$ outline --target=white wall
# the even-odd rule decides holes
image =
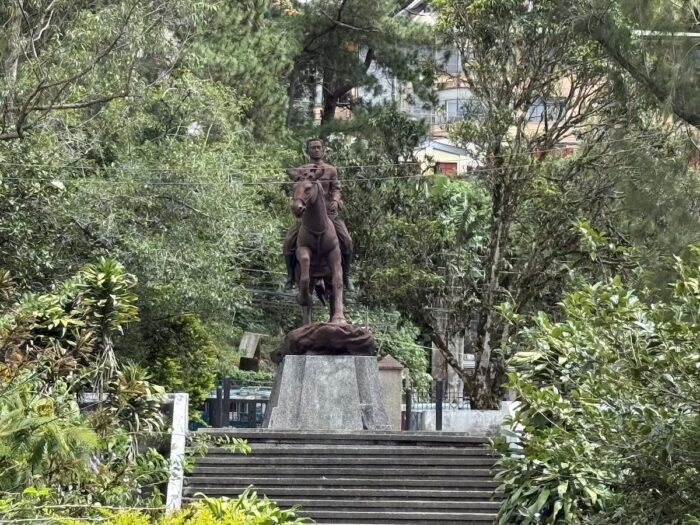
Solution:
[[[474,436],[497,436],[501,434],[505,418],[510,415],[513,402],[503,401],[500,410],[443,410],[442,417],[442,432],[458,432]],[[428,410],[417,413],[417,430],[426,431],[436,431],[435,410]]]

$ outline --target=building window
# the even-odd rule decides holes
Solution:
[[[452,122],[458,120],[462,118],[459,101],[457,99],[445,101],[445,112],[448,122]]]
[[[461,63],[459,51],[455,49],[443,49],[435,51],[435,61],[441,66],[441,70],[446,73],[452,75],[456,75],[461,73]]]
[[[484,117],[485,113],[485,107],[472,97],[461,99],[449,99],[440,101],[439,105],[435,107],[435,115],[436,113],[435,123],[442,124],[464,120],[466,118],[473,118],[480,119]]]
[[[538,98],[528,111],[527,118],[529,122],[542,122],[546,119],[549,123],[556,120],[565,112],[565,99],[552,99],[546,100]]]
[[[437,169],[438,173],[447,174],[456,174],[458,165],[456,162],[437,162]]]

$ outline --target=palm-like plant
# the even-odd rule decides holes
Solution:
[[[133,291],[137,281],[134,276],[127,273],[121,264],[111,259],[101,258],[97,263],[84,266],[81,271],[78,287],[79,293],[79,306],[83,312],[85,323],[95,333],[95,363],[97,371],[95,378],[95,389],[100,399],[107,383],[117,370],[117,363],[114,353],[113,334],[122,329],[123,325],[138,318],[138,310],[135,305],[136,297]]]
[[[12,492],[23,486],[30,485],[34,479],[41,479],[50,486],[54,476],[59,475],[65,478],[68,473],[80,470],[72,468],[79,463],[84,464],[98,444],[97,435],[86,425],[68,388],[64,388],[62,394],[55,389],[52,395],[36,394],[41,388],[38,378],[30,372],[12,382],[0,391],[0,490]]]

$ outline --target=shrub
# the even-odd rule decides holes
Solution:
[[[677,264],[678,276],[670,302],[658,302],[628,288],[618,279],[581,288],[564,298],[558,322],[543,314],[535,316],[532,327],[519,333],[519,350],[511,360],[510,386],[522,402],[513,419],[518,426],[522,449],[505,449],[498,477],[507,498],[498,521],[502,524],[594,524],[634,523],[638,525],[691,523],[699,518],[697,504],[700,463],[700,297],[700,247],[694,247],[694,260]]]
[[[92,525],[97,518],[106,525],[302,525],[310,522],[297,516],[296,509],[280,509],[276,504],[265,497],[261,498],[254,492],[247,490],[235,499],[225,498],[204,498],[177,511],[165,515],[162,508],[126,509],[121,510],[117,507],[107,507],[83,505],[63,506],[40,506],[34,513],[33,518],[28,518],[37,523],[69,525]],[[28,501],[37,502],[39,497],[46,495],[46,491],[29,490],[26,495]],[[0,498],[0,512],[7,509]]]
[[[190,404],[193,410],[199,409],[214,386],[217,371],[218,351],[211,338],[197,316],[191,313],[184,313],[162,320],[157,323],[150,323],[142,328],[148,352],[145,362],[151,371],[154,382],[164,387],[168,392],[183,391],[190,395]]]

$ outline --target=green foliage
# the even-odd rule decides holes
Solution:
[[[99,327],[102,332],[121,330],[122,326],[137,319],[136,296],[133,292],[136,283],[133,275],[126,273],[124,267],[115,260],[101,258],[98,263],[85,265],[81,271],[78,285],[79,293],[81,293],[80,306],[85,316],[88,320],[88,326]]]
[[[169,464],[157,450],[163,430],[161,388],[148,383],[145,371],[133,366],[113,368],[95,353],[104,351],[114,332],[135,317],[133,279],[113,260],[100,260],[97,264],[88,265],[77,275],[43,295],[24,295],[0,317],[0,344],[5,358],[0,365],[0,485],[2,515],[11,519],[32,519],[57,506],[126,505],[156,503],[160,501],[160,493],[156,487],[168,479]],[[86,398],[85,393],[94,393],[98,384],[103,390]],[[79,410],[79,400],[91,409]]]
[[[231,378],[234,383],[241,386],[253,385],[263,383],[270,383],[273,379],[273,374],[268,371],[246,371],[235,368],[229,371],[225,376]]]
[[[41,371],[42,377],[54,379],[71,375],[79,364],[92,363],[99,374],[93,379],[94,388],[100,388],[116,369],[114,360],[112,339],[115,332],[122,330],[125,324],[135,320],[138,312],[135,306],[136,297],[132,292],[135,285],[134,276],[125,272],[121,264],[109,259],[100,259],[98,263],[85,265],[75,277],[54,287],[52,293],[24,295],[0,317],[0,345],[6,358],[14,356],[14,361],[39,360],[48,367]],[[11,373],[14,368],[12,361],[8,369]]]
[[[16,104],[6,97],[0,125],[11,131],[21,105],[45,72],[50,82],[86,69],[86,75],[39,93],[37,105],[56,101],[61,107],[30,113],[22,140],[0,137],[0,261],[22,290],[40,291],[78,271],[86,263],[105,255],[124,262],[137,278],[136,288],[143,325],[176,344],[174,337],[183,337],[182,347],[192,349],[192,339],[214,329],[218,353],[231,354],[236,334],[252,327],[275,334],[290,316],[278,309],[261,307],[247,288],[277,286],[277,256],[284,226],[289,221],[283,189],[284,169],[293,157],[280,141],[286,134],[280,127],[287,92],[279,80],[290,69],[286,36],[275,29],[283,10],[263,2],[134,2],[130,0],[101,4],[39,1],[1,7],[9,22],[0,29],[7,37],[0,46],[4,68],[17,55],[17,81],[2,75],[3,93],[12,92]],[[167,355],[162,365],[173,371],[173,380],[192,381],[193,403],[209,385],[213,345],[202,343],[205,357],[198,372],[190,354]],[[131,326],[125,339],[116,341],[115,356],[146,364],[150,351],[145,331]],[[101,339],[90,342],[96,356],[112,358]],[[203,325],[196,336],[183,325],[191,314]],[[95,65],[95,56],[113,38],[116,45]],[[97,99],[124,90],[129,93],[100,103]],[[41,32],[35,54],[31,38]]]
[[[509,385],[521,402],[514,419],[523,449],[504,449],[499,478],[508,499],[501,510],[500,523],[686,523],[695,518],[700,428],[697,415],[700,404],[698,377],[700,354],[697,344],[700,264],[700,248],[692,247],[693,260],[677,263],[677,277],[670,302],[648,302],[643,295],[628,288],[618,278],[574,291],[564,299],[557,321],[542,313],[532,319],[532,326],[520,332],[518,339],[519,350],[512,359]]]
[[[42,389],[41,380],[30,373],[23,373],[11,383],[1,385],[0,408],[0,490],[7,492],[16,491],[18,487],[28,486],[40,478],[49,486],[58,480],[73,477],[81,464],[86,464],[91,454],[98,446],[98,437],[90,427],[86,418],[79,413],[78,407],[65,382],[54,384],[54,394],[39,393]]]
[[[177,511],[165,514],[161,511],[157,512],[145,510],[124,510],[111,506],[97,506],[92,513],[84,514],[88,510],[87,506],[74,506],[72,514],[69,508],[58,506],[44,511],[36,518],[38,522],[48,524],[61,523],[73,525],[87,525],[97,519],[108,525],[214,525],[218,524],[231,525],[299,525],[311,522],[297,516],[296,509],[281,509],[268,499],[258,497],[257,493],[247,490],[235,499],[225,498],[204,498]],[[45,491],[32,490],[25,493],[26,499],[35,503],[45,496]],[[76,507],[82,514],[75,512]]]
[[[236,499],[220,498],[205,498],[200,502],[193,504],[190,509],[184,510],[185,520],[191,520],[195,523],[228,523],[245,525],[290,524],[297,524],[308,523],[308,521],[297,517],[295,509],[285,510],[279,509],[276,505],[266,498],[259,498],[256,493],[247,490]]]
[[[254,136],[265,140],[282,132],[288,95],[282,82],[292,68],[291,58],[298,45],[288,32],[280,31],[281,22],[284,18],[280,10],[274,3],[246,0],[234,3],[223,1],[209,2],[208,11],[198,22],[198,31],[187,53],[187,58],[198,76],[210,79],[235,89],[236,94],[247,102],[243,110],[246,119],[251,122]]]
[[[408,324],[399,324],[396,316],[383,316],[386,324],[392,322],[388,329],[376,332],[375,338],[379,348],[379,355],[390,355],[403,365],[408,372],[408,377],[412,388],[419,389],[427,387],[432,379],[428,372],[428,350],[416,342],[420,332],[415,326]]]
[[[361,88],[379,95],[383,88],[380,81],[382,77],[391,75],[403,81],[410,82],[416,95],[427,101],[431,98],[436,67],[432,56],[428,57],[420,51],[433,45],[432,31],[428,25],[413,21],[411,17],[399,14],[403,5],[395,0],[357,0],[350,2],[335,0],[313,0],[309,2],[293,1],[294,9],[289,10],[283,28],[293,33],[298,49],[294,56],[294,66],[288,79],[289,85],[290,103],[288,123],[306,124],[311,116],[307,110],[302,115],[293,104],[304,95],[314,100],[316,79],[321,81],[323,88],[323,121],[332,123],[339,100],[353,88]],[[361,101],[356,101],[354,105],[361,105]]]
[[[557,1],[552,3],[576,20],[573,30],[590,41],[593,46],[602,50],[614,66],[624,73],[632,88],[650,105],[657,107],[667,115],[673,115],[681,121],[697,128],[700,124],[700,94],[696,87],[697,59],[695,52],[697,42],[698,14],[697,3],[692,1],[673,2],[668,0],[653,0],[642,2],[631,0],[618,0],[603,3],[589,0],[581,2]]]
[[[164,428],[162,405],[165,400],[163,387],[149,382],[150,378],[146,370],[134,365],[126,365],[116,372],[107,385],[104,392],[106,398],[103,405],[96,413],[93,418],[93,426],[104,433],[111,431],[115,424],[126,431],[131,437],[132,447],[128,454],[131,458],[135,457],[138,451],[138,436],[143,435],[156,434]]]
[[[218,351],[207,331],[195,314],[188,313],[165,318],[156,323],[144,323],[140,328],[145,348],[141,348],[139,357],[143,363],[148,365],[152,372],[153,380],[170,392],[183,391],[190,395],[190,405],[193,410],[198,410],[213,387],[217,374]]]

